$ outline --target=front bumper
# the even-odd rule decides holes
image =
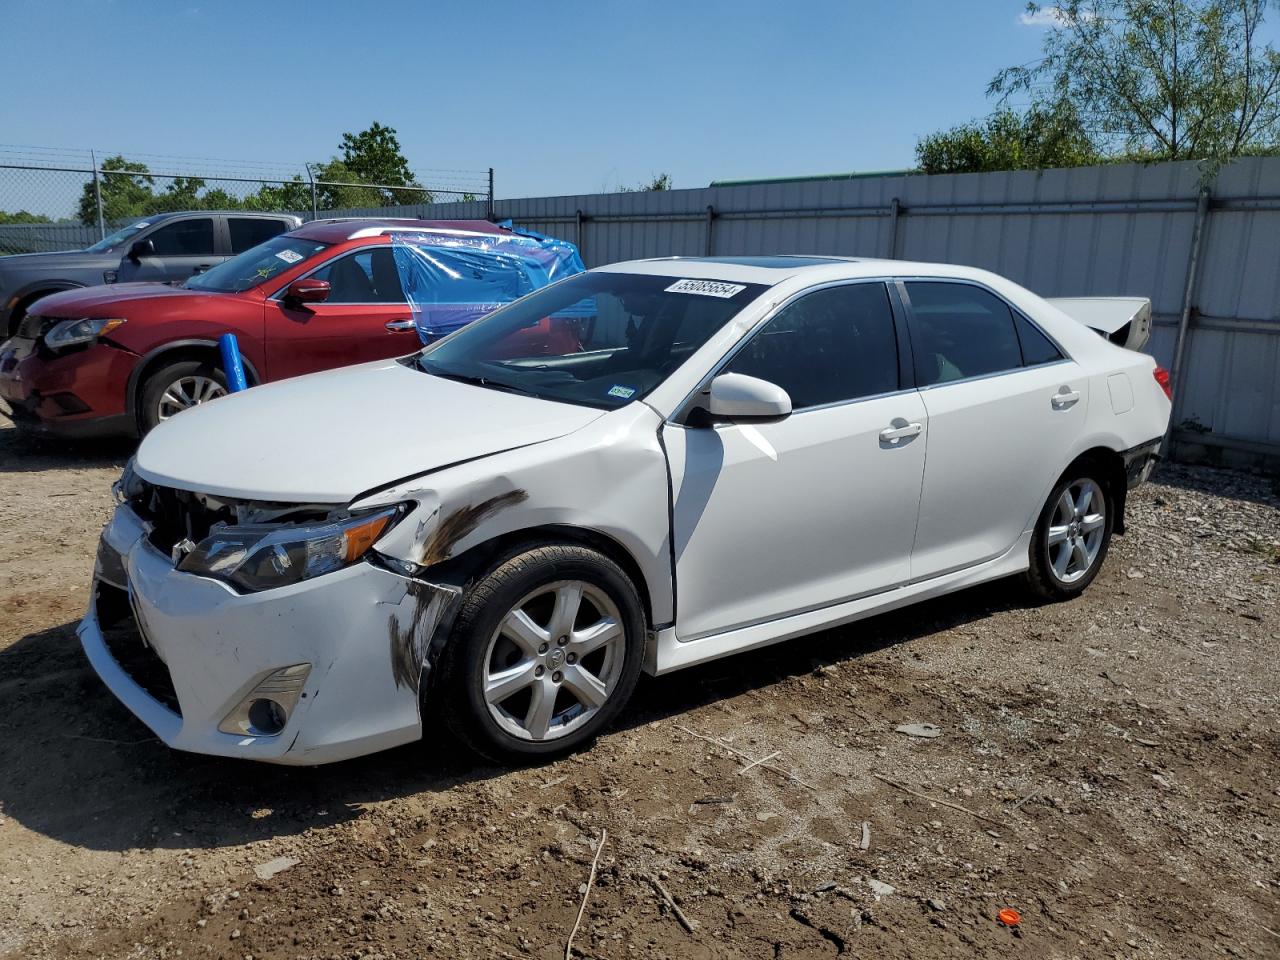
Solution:
[[[182,572],[147,540],[148,526],[127,505],[118,507],[102,538],[89,611],[77,630],[89,661],[109,689],[167,745],[187,751],[289,764],[312,765],[363,755],[420,738],[419,687],[425,655],[451,617],[460,596],[456,588],[424,583],[367,562],[286,588],[241,596],[219,581]],[[275,736],[228,734],[218,726],[262,681],[280,668],[303,663],[311,665],[301,696],[280,733]],[[124,587],[137,629],[123,639],[107,621]],[[137,664],[140,643],[153,668],[144,671]]]
[[[65,353],[50,356],[36,349],[33,341],[13,339],[0,344],[0,398],[7,404],[15,424],[32,432],[56,436],[81,437],[132,433],[135,426],[125,406],[128,379],[139,358],[132,353],[106,343],[99,343]]]

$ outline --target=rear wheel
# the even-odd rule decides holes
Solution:
[[[446,722],[470,747],[497,761],[524,761],[569,753],[597,736],[622,709],[634,689],[640,671],[645,637],[644,618],[636,589],[624,572],[603,554],[576,544],[557,544],[525,549],[498,565],[471,589],[457,618],[452,637],[442,656],[440,681],[433,685],[433,696],[440,696]]]
[[[204,360],[185,360],[166,365],[149,376],[143,386],[138,416],[140,431],[145,434],[160,423],[189,408],[227,394],[227,382],[223,372]]]
[[[1114,522],[1112,505],[1102,473],[1096,464],[1085,462],[1072,467],[1055,487],[1040,514],[1030,545],[1030,566],[1025,578],[1033,592],[1047,599],[1066,599],[1079,595],[1096,577],[1106,556]]]

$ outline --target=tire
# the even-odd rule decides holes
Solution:
[[[227,393],[227,380],[222,371],[207,361],[195,360],[184,360],[165,365],[147,377],[141,390],[137,418],[140,433],[144,435],[165,419],[179,412],[177,405],[166,399],[166,394],[176,399],[185,396],[192,401],[186,406],[194,406]]]
[[[428,697],[437,700],[443,721],[468,747],[496,762],[528,763],[564,755],[590,742],[611,723],[632,695],[641,669],[646,635],[644,615],[636,587],[618,565],[599,552],[575,543],[521,547],[477,581],[465,596]],[[565,628],[576,590],[579,596],[574,627]]]
[[[1024,578],[1032,593],[1046,600],[1066,600],[1080,595],[1096,577],[1105,560],[1114,526],[1115,503],[1105,479],[1105,473],[1096,462],[1083,461],[1070,467],[1055,486],[1040,514],[1030,544],[1030,564]],[[1088,491],[1087,506],[1080,510]]]

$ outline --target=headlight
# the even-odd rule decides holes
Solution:
[[[256,592],[285,586],[341,569],[362,559],[375,542],[401,516],[402,508],[398,506],[327,523],[310,525],[250,524],[226,527],[211,534],[180,562],[177,569],[223,580],[244,592]]]
[[[93,342],[126,322],[124,318],[86,318],[77,320],[67,320],[57,323],[44,334],[44,343],[48,348],[55,351],[76,345]]]

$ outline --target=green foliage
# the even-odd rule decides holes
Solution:
[[[55,222],[46,215],[34,214],[24,210],[9,212],[0,210],[0,225],[13,224],[45,224]]]
[[[1038,169],[1084,165],[1098,162],[1098,154],[1074,112],[1066,104],[1054,108],[1034,107],[1021,114],[1008,109],[999,110],[983,121],[966,123],[922,138],[916,148],[918,165],[923,172],[933,174]]]
[[[1213,166],[1239,155],[1274,150],[1280,138],[1280,54],[1257,34],[1270,0],[1059,0],[1054,16],[1058,25],[1046,32],[1042,59],[1031,65],[1012,67],[997,73],[987,91],[1007,103],[1010,96],[1029,94],[1036,104],[1068,103],[1105,155],[1146,160],[1209,160]],[[1033,2],[1027,9],[1032,14],[1045,11]]]
[[[108,222],[120,221],[144,215],[146,203],[154,199],[153,188],[155,182],[145,164],[127,161],[123,156],[118,155],[104,159],[99,169],[104,172],[99,179],[104,219]],[[94,225],[98,224],[98,211],[95,194],[95,183],[91,180],[84,184],[77,210],[78,218],[82,224]]]
[[[619,192],[645,192],[664,191],[672,189],[672,179],[669,173],[654,174],[649,181],[640,183],[634,187],[620,186]]]

